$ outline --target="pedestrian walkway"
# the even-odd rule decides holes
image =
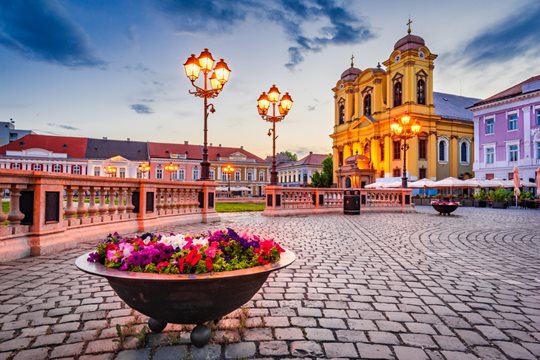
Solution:
[[[417,213],[363,214],[359,216],[327,215],[279,218],[269,218],[256,214],[223,214],[221,223],[193,225],[163,229],[168,232],[199,232],[228,226],[237,229],[248,229],[272,237],[295,252],[298,258],[292,266],[272,275],[258,294],[242,308],[221,321],[215,328],[211,343],[202,349],[191,347],[186,326],[169,325],[162,334],[147,334],[145,325],[147,318],[131,310],[112,291],[105,280],[78,271],[73,264],[76,257],[94,246],[94,242],[85,243],[80,249],[0,264],[0,359],[199,359],[244,358],[271,359],[292,358],[433,359],[461,360],[476,359],[538,359],[540,355],[540,212],[532,210],[458,208],[454,216],[440,217],[429,207],[419,207]]]

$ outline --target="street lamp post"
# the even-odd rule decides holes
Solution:
[[[417,120],[411,123],[411,118],[408,114],[404,114],[399,120],[394,119],[390,127],[392,133],[399,141],[403,140],[403,144],[401,144],[400,149],[403,150],[403,160],[402,183],[402,188],[407,188],[406,161],[406,153],[409,148],[409,143],[408,145],[407,140],[417,136],[421,129],[421,125]]]
[[[228,184],[228,192],[230,198],[230,196],[231,189],[230,185],[232,173],[236,170],[231,165],[227,165],[224,169],[223,167],[223,172],[227,174]]]
[[[222,58],[214,67],[214,60],[211,53],[205,48],[197,58],[193,53],[183,65],[185,70],[186,75],[195,89],[194,91],[190,90],[189,93],[193,95],[204,99],[204,129],[203,158],[201,164],[201,175],[200,180],[205,181],[210,180],[210,173],[209,169],[210,165],[208,158],[207,136],[208,128],[207,130],[208,111],[214,113],[215,109],[213,104],[208,104],[208,99],[217,97],[228,80],[231,71]],[[199,77],[202,70],[204,77],[204,82],[202,87],[197,86],[195,82]]]
[[[286,116],[292,107],[293,100],[287,91],[279,100],[280,94],[278,88],[273,84],[266,95],[264,91],[257,100],[257,106],[258,112],[262,119],[272,123],[272,127],[268,132],[268,136],[272,136],[272,165],[270,185],[277,185],[276,153],[275,152],[275,142],[278,136],[276,136],[276,123],[282,121]],[[271,102],[272,106],[272,115],[267,114]],[[278,109],[279,115],[276,115],[276,104],[278,104]]]
[[[176,171],[178,171],[179,167],[178,165],[174,164],[172,162],[164,166],[164,169],[170,173],[170,179],[172,182],[172,173]]]
[[[142,163],[137,166],[137,169],[142,175],[143,180],[145,178],[145,174],[150,171],[150,166],[147,162],[143,162],[145,163]]]

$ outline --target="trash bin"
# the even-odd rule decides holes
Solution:
[[[359,215],[360,213],[360,190],[345,190],[344,195],[343,203],[344,209],[344,214],[351,215]]]

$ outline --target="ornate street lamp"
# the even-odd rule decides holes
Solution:
[[[407,140],[417,136],[422,128],[420,124],[417,119],[412,124],[411,118],[408,114],[404,114],[399,120],[395,118],[390,126],[391,131],[395,138],[404,141],[400,148],[403,152],[403,160],[402,183],[402,188],[407,188],[406,163],[406,153],[409,148],[409,144],[407,144]]]
[[[227,165],[224,169],[223,167],[223,172],[227,174],[228,182],[228,188],[229,198],[230,196],[230,192],[231,190],[230,185],[232,173],[235,171],[235,168],[230,165]]]
[[[117,168],[111,165],[107,165],[109,166],[104,167],[104,172],[108,174],[112,177],[114,177],[117,171]]]
[[[143,180],[145,178],[145,174],[149,172],[150,168],[150,167],[149,163],[145,162],[142,163],[137,166],[138,173],[139,171],[142,175]]]
[[[205,48],[197,58],[193,53],[183,65],[185,70],[186,75],[195,89],[194,91],[190,90],[189,93],[193,95],[204,99],[204,129],[203,158],[201,164],[201,175],[200,180],[205,181],[210,180],[210,173],[209,169],[210,165],[208,161],[207,134],[208,130],[207,127],[208,111],[214,113],[215,111],[213,104],[208,104],[208,99],[217,97],[229,79],[230,69],[222,58],[214,67],[214,60],[211,53]],[[199,77],[201,70],[204,75],[204,82],[202,87],[197,86],[195,82]]]
[[[275,142],[278,136],[276,136],[276,123],[284,119],[292,107],[293,101],[288,92],[283,95],[280,100],[280,93],[278,89],[274,84],[267,93],[263,92],[257,100],[257,106],[258,112],[262,119],[272,123],[272,127],[268,132],[268,136],[272,136],[272,165],[270,185],[277,185],[278,179],[276,165]],[[272,103],[272,115],[267,115],[270,105]],[[278,109],[279,115],[276,115],[276,104],[278,104]]]
[[[179,167],[178,165],[174,164],[172,162],[164,166],[165,171],[168,171],[170,174],[170,179],[172,182],[172,173],[178,171]]]

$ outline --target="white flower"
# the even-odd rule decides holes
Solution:
[[[208,239],[206,238],[199,238],[197,239],[193,239],[193,245],[197,245],[208,246]]]
[[[166,236],[162,235],[160,240],[158,242],[168,245],[172,246],[175,248],[183,248],[187,243],[183,234],[177,234],[175,235]]]

